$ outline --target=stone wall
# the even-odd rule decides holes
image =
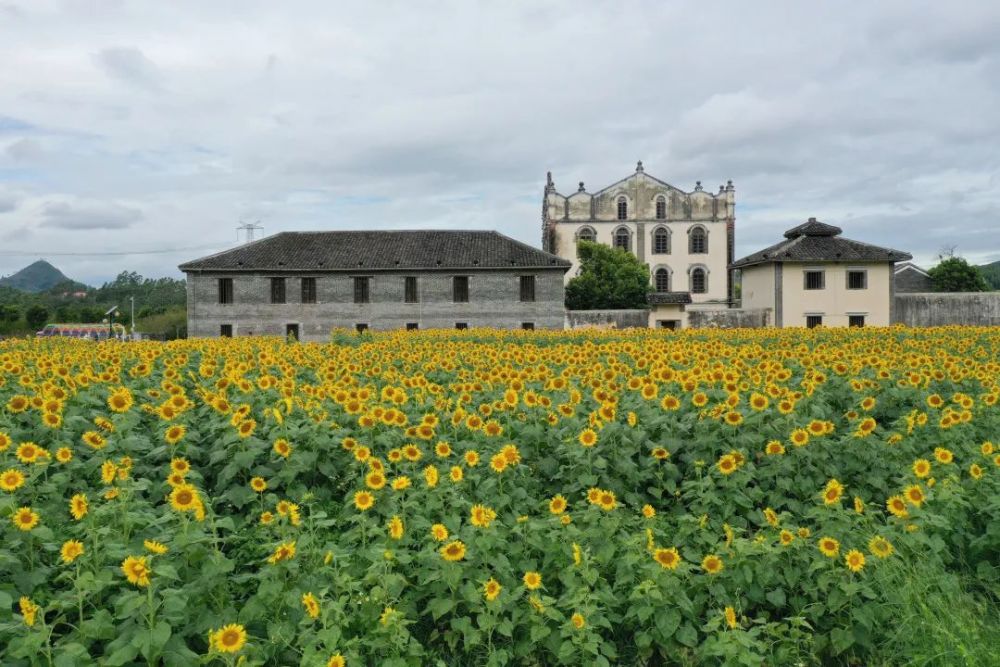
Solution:
[[[896,293],[924,293],[932,291],[932,282],[931,278],[912,269],[906,268],[894,274],[894,286]]]
[[[270,304],[270,274],[215,274],[190,272],[187,277],[188,333],[189,337],[218,337],[223,324],[232,325],[234,336],[259,335],[284,336],[288,324],[297,324],[302,341],[324,341],[334,327],[352,329],[363,323],[373,330],[401,329],[414,322],[419,329],[440,328],[454,329],[459,322],[471,327],[520,328],[527,322],[537,329],[562,329],[565,321],[563,270],[524,270],[510,271],[467,271],[463,272],[423,271],[366,273],[370,278],[370,303],[355,304],[353,293],[353,274],[311,274],[316,280],[316,303],[301,303],[301,282],[299,276],[286,276],[286,304]],[[452,278],[456,275],[469,275],[469,302],[453,303]],[[536,276],[535,302],[520,302],[520,275]],[[218,281],[219,277],[232,277],[234,303],[218,304]],[[417,276],[419,302],[404,304],[404,280],[405,276]]]
[[[761,328],[773,325],[773,311],[769,308],[760,308],[756,309],[724,309],[702,310],[688,309],[688,328]]]
[[[927,293],[897,293],[894,298],[894,313],[893,322],[916,327],[951,325],[1000,326],[1000,292],[956,293]]]
[[[643,309],[634,309],[630,310],[566,310],[566,329],[574,329],[584,327],[611,328],[619,329],[632,328],[647,328],[649,323],[649,310]]]

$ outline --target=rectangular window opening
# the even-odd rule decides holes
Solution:
[[[233,324],[222,324],[220,328],[220,337],[229,338],[233,337]]]
[[[356,331],[359,333],[363,333],[367,331],[368,329],[368,324],[366,323],[357,323],[355,326]]]
[[[523,322],[520,327],[524,330],[534,330],[535,326],[533,322]]]
[[[849,315],[849,327],[865,327],[865,315]]]
[[[520,276],[520,302],[535,302],[535,276]]]
[[[290,340],[299,341],[299,325],[296,323],[290,323],[286,325],[286,338]]]
[[[417,277],[413,276],[405,277],[404,290],[404,303],[416,303],[419,301],[418,294],[418,288]]]
[[[847,270],[847,288],[853,290],[860,290],[867,289],[867,271],[863,270]]]
[[[312,277],[306,277],[301,279],[301,302],[304,304],[313,304],[317,302],[316,291],[316,278]]]
[[[420,328],[419,327],[418,323],[414,322],[408,322],[410,323],[406,323],[406,330],[409,331],[417,330]]]
[[[806,315],[806,328],[814,328],[822,325],[823,319],[821,315]]]
[[[233,304],[233,278],[220,278],[218,281],[218,295],[220,304]]]
[[[469,276],[455,276],[453,279],[453,302],[458,303],[464,303],[469,301]]]
[[[286,283],[285,278],[279,277],[274,277],[270,279],[271,289],[271,304],[282,304],[286,303]]]
[[[354,303],[360,304],[369,303],[370,301],[370,281],[369,277],[354,277]]]
[[[822,270],[810,270],[804,272],[804,288],[807,290],[820,290],[825,288],[825,272]]]
[[[455,329],[458,330],[464,330],[468,329],[468,324],[464,322],[457,322],[455,325]]]

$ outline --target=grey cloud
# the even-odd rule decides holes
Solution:
[[[0,191],[0,214],[10,212],[16,210],[20,202],[20,198],[13,194],[6,194]]]
[[[132,47],[125,48],[110,48],[102,50],[96,54],[95,58],[98,65],[111,77],[140,88],[155,90],[160,89],[161,73],[156,64],[152,61],[139,49]]]
[[[16,141],[7,146],[5,153],[16,161],[29,161],[37,159],[44,155],[44,151],[39,141],[28,138],[24,138]]]
[[[79,201],[73,202],[58,201],[45,204],[42,210],[41,227],[76,230],[125,229],[142,219],[144,214],[139,210],[111,202],[99,202]]]

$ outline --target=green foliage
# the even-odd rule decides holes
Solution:
[[[29,307],[25,313],[25,320],[29,327],[37,330],[41,328],[47,323],[49,315],[48,309],[44,306],[40,304],[36,304]]]
[[[651,289],[649,268],[629,252],[602,244],[583,241],[577,245],[581,269],[580,274],[569,281],[566,288],[566,307],[572,310],[620,309],[648,308],[647,297]]]
[[[931,278],[935,291],[946,292],[970,292],[989,291],[989,286],[977,266],[969,264],[964,258],[952,256],[942,258],[938,265],[931,268],[928,272]]]
[[[989,264],[983,265],[979,267],[980,271],[992,290],[1000,290],[1000,261],[996,261]]]

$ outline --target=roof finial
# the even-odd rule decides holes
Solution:
[[[700,179],[696,183],[695,191],[698,192],[702,191],[703,189]]]
[[[552,172],[548,170],[547,175],[547,180],[545,190],[547,193],[555,191],[554,183],[552,177]]]
[[[734,189],[733,181],[731,179],[727,181],[727,185],[726,190],[729,191],[734,191],[735,187]]]
[[[644,170],[643,165],[641,160],[640,159],[637,163],[636,170],[637,173],[643,173]]]
[[[719,187],[719,192],[720,194],[724,192],[725,189],[723,185],[721,183]]]
[[[579,182],[578,192],[583,192],[585,191],[584,182],[582,181]]]

